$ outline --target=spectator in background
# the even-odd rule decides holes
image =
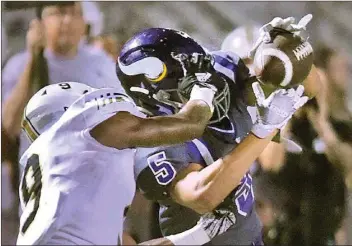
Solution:
[[[335,236],[342,224],[345,211],[345,186],[343,176],[341,170],[337,168],[323,155],[308,151],[306,151],[302,154],[288,154],[285,163],[279,171],[275,172],[264,172],[255,178],[255,187],[256,193],[269,200],[271,211],[273,216],[267,225],[264,232],[264,244],[269,246],[280,245],[340,245],[341,241],[336,240]]]
[[[92,44],[95,47],[106,52],[112,59],[116,60],[118,56],[119,51],[118,49],[119,47],[116,39],[111,35],[102,35],[94,38]]]
[[[16,138],[11,137],[6,130],[1,126],[1,199],[1,224],[3,225],[1,228],[1,245],[7,245],[14,244],[18,226],[19,220],[16,211],[17,206],[18,202],[17,190],[18,184],[18,167],[17,163],[18,155],[18,142]],[[7,38],[5,28],[1,25],[1,30],[2,68],[8,57]]]
[[[314,108],[310,108],[307,113],[308,118],[317,133],[319,137],[316,141],[316,146],[320,148],[334,164],[344,170],[346,184],[349,190],[347,201],[347,211],[344,229],[342,235],[345,234],[347,244],[352,244],[352,154],[352,117],[347,105],[347,101],[348,83],[349,79],[347,58],[342,52],[338,52],[326,46],[321,46],[315,50],[315,61],[316,65],[320,70],[320,76],[324,86],[321,95],[322,99],[318,101],[319,110]]]
[[[1,232],[1,245],[12,245],[16,242],[16,238],[18,227],[19,220],[17,212],[18,202],[18,186],[19,174],[17,162],[18,156],[18,141],[10,138],[6,131],[2,127],[1,132],[1,173],[1,225],[2,223]]]
[[[99,5],[97,2],[89,1],[83,1],[81,2],[83,13],[83,17],[85,21],[86,25],[85,30],[84,37],[83,41],[87,43],[91,43],[92,39],[98,36],[102,33],[104,21],[103,23],[103,15],[101,11],[100,10]]]
[[[41,14],[42,20],[33,20],[30,25],[27,35],[27,50],[12,57],[8,62],[3,70],[2,77],[3,95],[3,127],[12,137],[16,137],[20,134],[22,114],[26,104],[32,95],[36,92],[33,77],[33,73],[38,55],[41,48],[45,46],[44,56],[47,60],[48,68],[49,84],[58,83],[65,81],[71,81],[80,82],[96,88],[120,86],[115,74],[115,65],[112,59],[103,52],[98,52],[80,42],[85,32],[85,24],[82,13],[81,2],[68,3],[63,5],[53,1],[53,5],[44,7]],[[24,147],[21,140],[21,153],[28,147],[27,143]]]
[[[83,41],[87,44],[91,45],[101,51],[105,52],[114,60],[116,60],[119,51],[119,47],[116,39],[111,35],[106,35],[108,34],[103,35],[101,34],[103,29],[103,15],[101,11],[97,2],[87,1],[82,1],[81,3],[83,11],[83,15],[86,25]]]
[[[320,77],[323,84],[321,96],[322,97],[319,101],[319,110],[312,108],[308,109],[308,118],[317,132],[321,141],[322,149],[327,155],[330,160],[344,168],[347,176],[347,183],[352,189],[352,165],[351,161],[352,157],[352,117],[348,107],[347,97],[349,76],[347,58],[341,53],[335,51],[328,47],[322,46],[315,50],[315,62],[319,70]]]

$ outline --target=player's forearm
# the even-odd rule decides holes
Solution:
[[[251,134],[244,139],[232,152],[221,159],[219,159],[199,172],[193,177],[189,176],[190,178],[187,182],[182,183],[182,181],[176,185],[173,194],[177,201],[184,205],[193,209],[199,213],[205,213],[211,211],[219,205],[232,191],[239,183],[250,167],[257,158],[270,142],[276,133],[276,132],[264,139],[261,139]],[[190,175],[195,175],[195,173],[191,173]]]
[[[157,238],[159,239],[148,240],[150,241],[143,242],[137,245],[170,245],[170,246],[174,245],[169,239],[165,238]]]
[[[136,139],[136,146],[143,147],[151,147],[155,146],[177,144],[197,138],[201,137],[208,122],[211,116],[211,113],[208,105],[202,101],[198,100],[193,100],[187,103],[180,113],[171,116],[155,117],[147,119],[147,124],[143,124],[139,130],[140,138]]]
[[[3,126],[5,130],[9,133],[12,138],[18,136],[19,132],[20,134],[22,116],[25,107],[33,93],[31,86],[31,82],[34,68],[35,58],[32,56],[30,56],[27,64],[24,71],[16,85],[12,91],[11,94],[5,102],[3,108],[4,109],[3,114]]]
[[[203,191],[202,192],[206,197],[210,197],[210,201],[213,207],[214,208],[218,206],[232,191],[240,182],[243,177],[248,171],[250,167],[270,142],[277,132],[276,132],[264,139],[257,138],[256,136],[249,134],[231,153],[215,162],[219,162],[218,166],[218,170],[216,174],[207,175],[208,174],[205,168],[199,173],[203,176],[200,182],[200,186]]]

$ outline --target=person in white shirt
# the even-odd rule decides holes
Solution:
[[[98,51],[92,47],[81,43],[86,27],[82,11],[82,7],[80,2],[68,2],[64,4],[52,1],[53,5],[43,7],[41,15],[42,19],[40,21],[36,19],[31,22],[26,37],[26,50],[15,55],[9,59],[2,72],[2,100],[3,110],[2,114],[3,118],[2,122],[4,129],[9,133],[10,137],[15,138],[20,135],[22,114],[25,106],[33,94],[40,89],[35,80],[34,75],[40,50],[44,48],[44,56],[47,62],[49,81],[43,81],[40,83],[55,84],[64,81],[77,81],[97,88],[112,87],[119,87],[121,86],[115,74],[115,63],[104,51]],[[30,143],[22,134],[21,138],[20,155],[28,148]]]

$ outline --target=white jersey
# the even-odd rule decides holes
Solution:
[[[143,117],[131,100],[118,89],[100,89],[84,95],[74,103],[52,127],[38,138],[23,155],[20,161],[21,165],[25,166],[25,171],[21,181],[20,192],[21,204],[24,210],[20,222],[20,229],[17,244],[24,245],[44,244],[71,245],[75,244],[84,245],[116,245],[121,243],[122,235],[124,209],[131,204],[135,191],[135,186],[133,170],[135,149],[124,149],[120,150],[104,146],[91,137],[90,129],[112,116],[119,111],[127,111],[135,115]]]

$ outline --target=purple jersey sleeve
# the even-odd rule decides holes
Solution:
[[[190,163],[197,163],[205,166],[205,160],[193,142],[187,142],[183,144],[153,148],[138,148],[135,159],[135,174],[137,185],[147,198],[153,200],[163,200],[169,198],[169,187],[179,171],[189,166]]]

